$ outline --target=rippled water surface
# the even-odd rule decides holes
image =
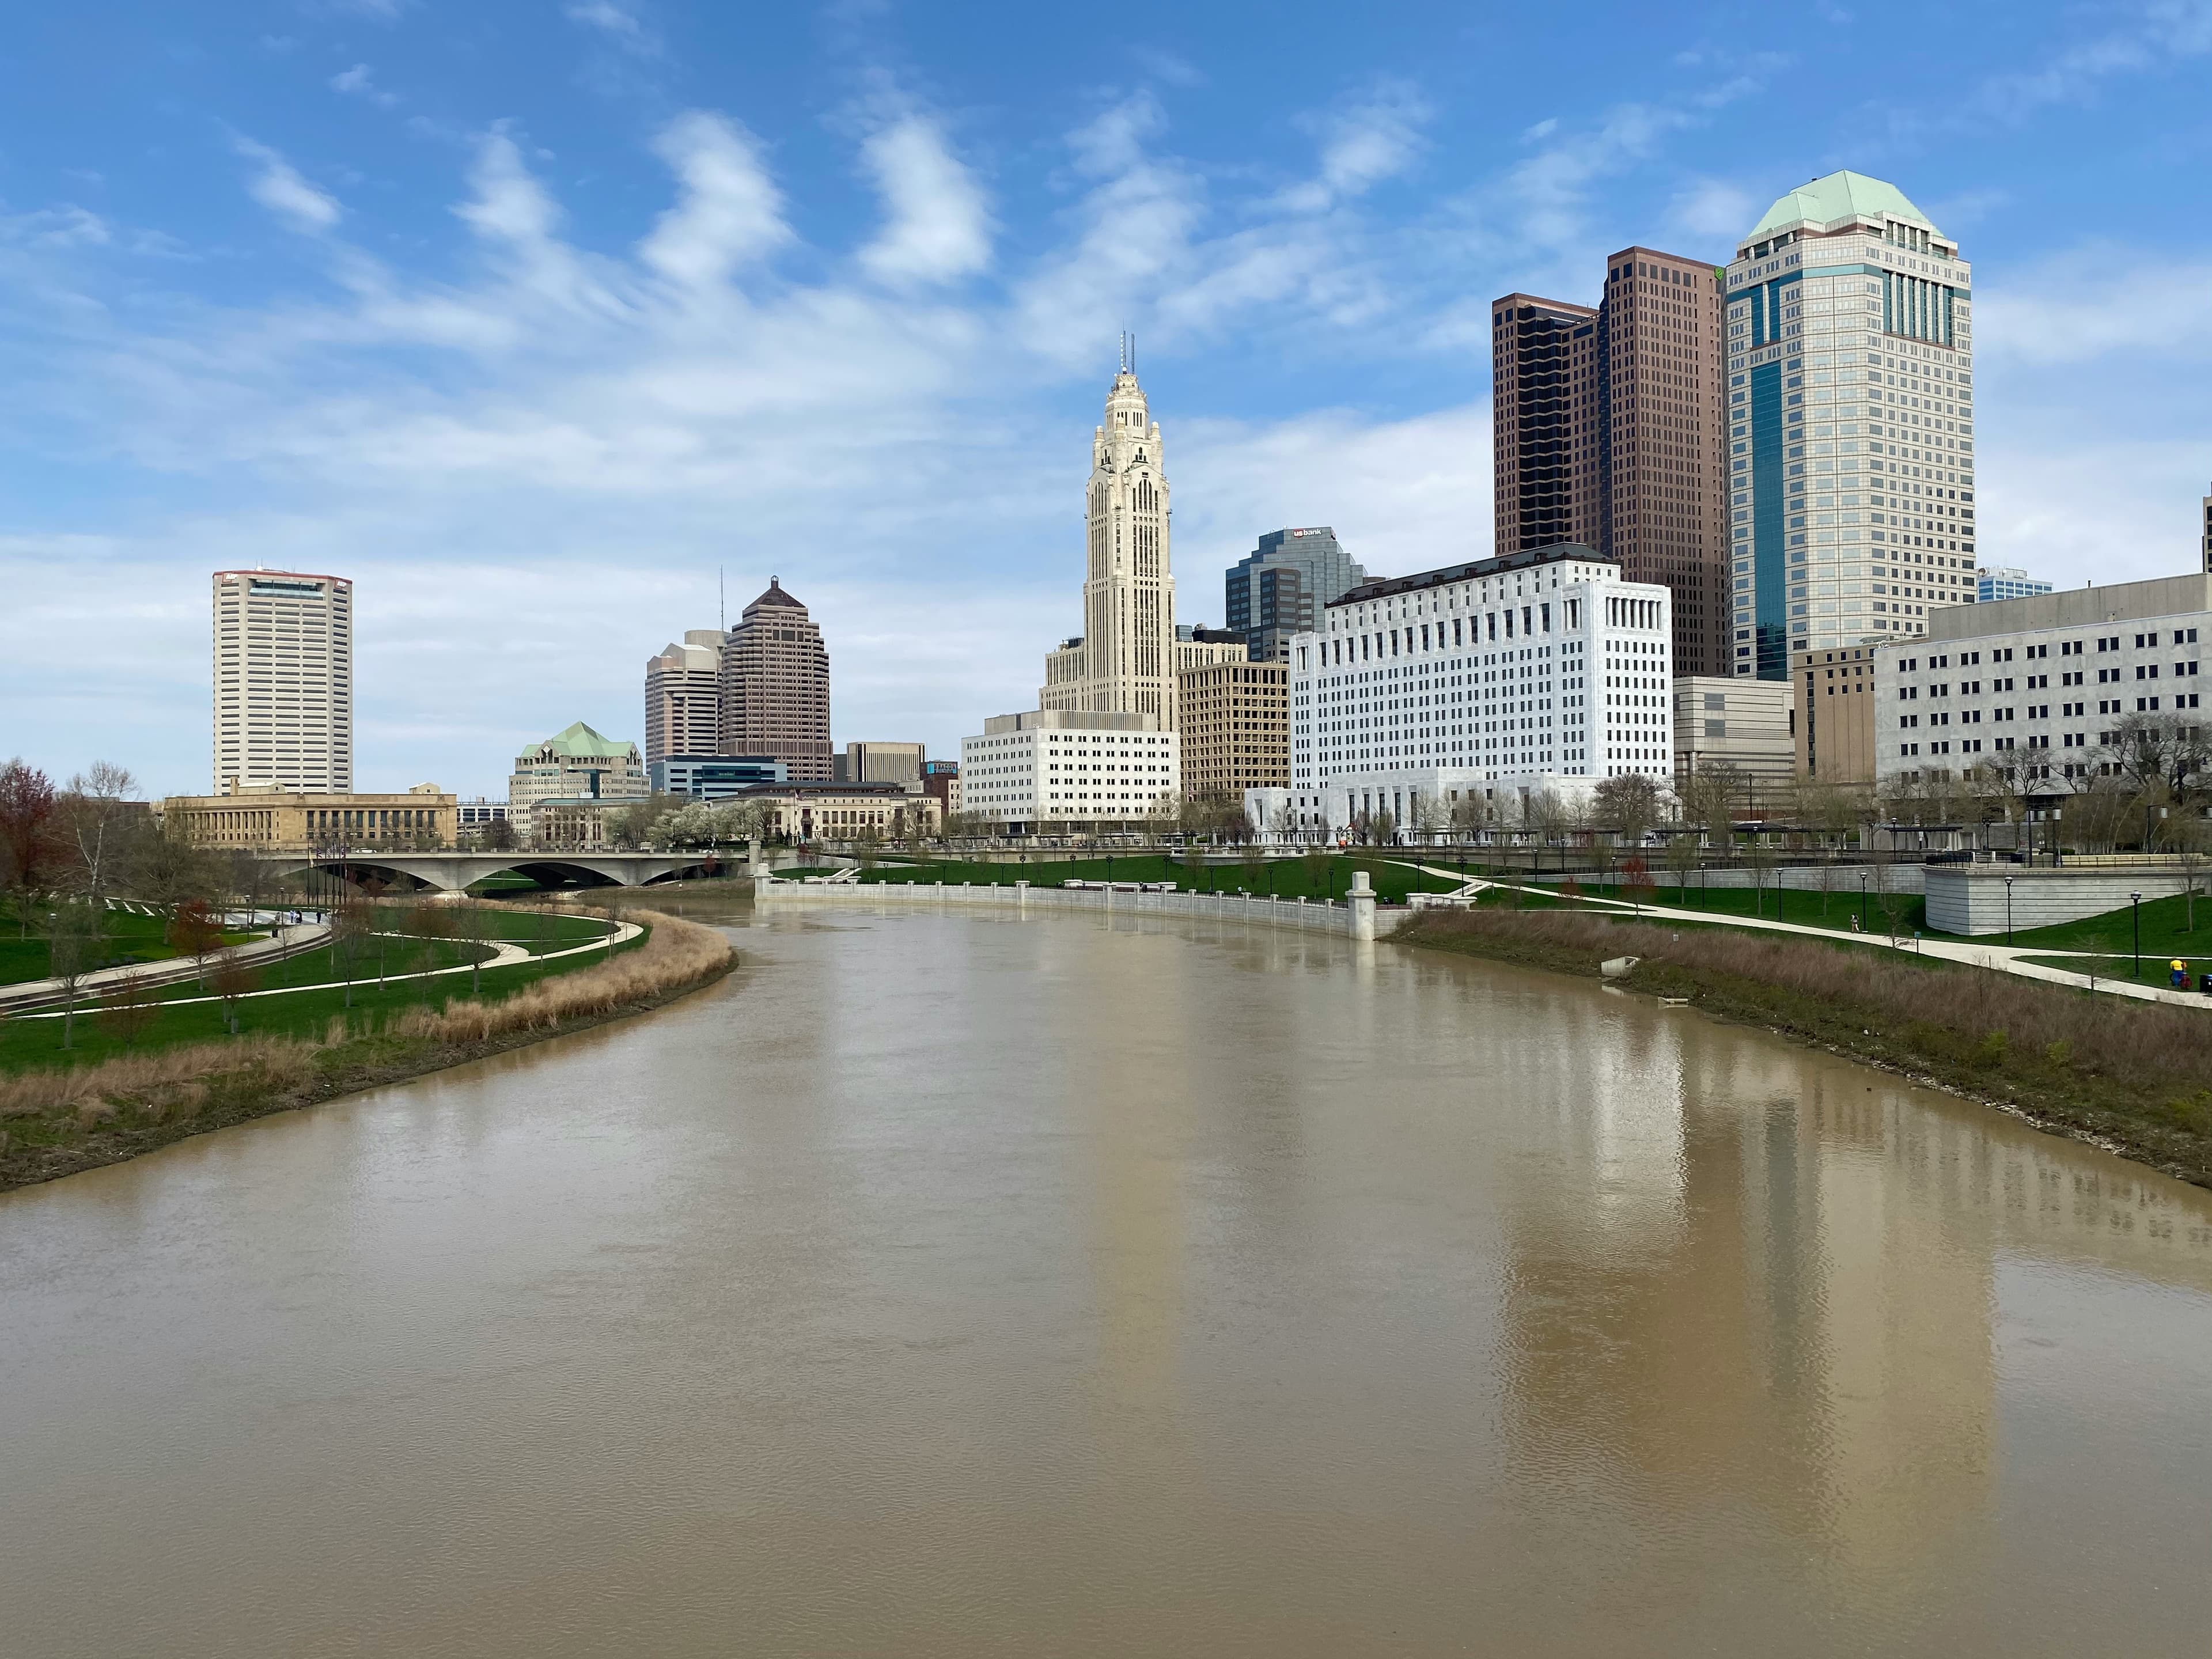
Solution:
[[[0,1199],[0,1650],[10,1655],[1704,1655],[2203,1653],[2212,1606],[2212,1197],[1850,1065],[1592,987],[1396,947],[1205,923],[829,912],[736,925],[748,965],[724,985],[659,1013]]]

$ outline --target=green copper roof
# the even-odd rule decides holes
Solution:
[[[1896,187],[1884,181],[1845,169],[1812,181],[1779,198],[1743,240],[1764,240],[1770,233],[1803,222],[1826,225],[1858,215],[1903,218],[1941,234],[1930,220]]]
[[[607,738],[580,720],[553,737],[543,746],[549,748],[557,756],[568,758],[590,758],[626,756],[632,745]]]

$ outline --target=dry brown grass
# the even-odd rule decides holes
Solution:
[[[0,1078],[0,1117],[72,1114],[82,1127],[94,1127],[120,1110],[156,1119],[175,1115],[207,1097],[210,1079],[228,1079],[231,1088],[282,1092],[306,1089],[317,1078],[319,1057],[369,1035],[334,1015],[319,1042],[256,1036],[115,1057],[88,1067],[31,1072]],[[392,1017],[375,1036],[432,1046],[471,1046],[522,1033],[549,1031],[578,1020],[603,1018],[721,972],[732,954],[726,942],[709,927],[651,911],[585,911],[581,914],[641,922],[651,929],[643,945],[584,969],[537,981],[507,998],[410,1007]]]

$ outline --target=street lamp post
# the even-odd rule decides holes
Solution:
[[[1869,930],[1867,915],[1868,898],[1867,888],[1868,872],[1862,868],[1860,878],[1862,888],[1862,902],[1859,915],[1860,928],[1863,934]]]
[[[2008,946],[2013,944],[2012,907],[2013,889],[2014,878],[2008,874],[2005,878],[2005,885],[2007,898],[2007,921],[2006,936]]]
[[[2131,903],[2134,938],[2134,977],[2140,979],[2140,892],[2131,892]]]

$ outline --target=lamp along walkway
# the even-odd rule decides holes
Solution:
[[[2047,946],[1989,945],[1959,940],[1893,938],[1881,933],[1854,933],[1776,920],[1717,915],[1711,912],[1584,895],[1579,901],[1583,906],[1642,919],[1787,933],[1834,942],[1863,944],[2070,987],[2212,1011],[2212,997],[2166,987],[2072,972],[2026,958],[2061,957],[2110,958],[2110,952],[2058,951]],[[1465,884],[1450,898],[1472,898],[1485,890],[1515,890],[1557,899],[1556,889],[1482,878],[1465,878]],[[1462,872],[1416,864],[1411,866],[1430,875],[1462,882]]]
[[[352,982],[356,985],[389,984],[494,969],[528,963],[544,963],[611,949],[639,937],[645,930],[636,923],[617,921],[606,937],[562,950],[533,954],[509,941],[481,941],[494,947],[495,956],[478,963],[465,963],[445,968],[377,976],[365,975]],[[279,987],[240,993],[238,1000],[296,994],[311,991],[320,992],[343,988],[344,981],[322,981],[312,984]],[[222,996],[210,994],[165,1000],[161,1006],[167,1007],[222,1001]],[[13,1016],[22,1018],[61,1018],[65,1010],[55,1009]],[[408,939],[402,933],[368,934],[369,938]],[[80,1012],[84,1012],[84,1000],[81,990]],[[188,963],[186,973],[178,977],[191,977]]]

